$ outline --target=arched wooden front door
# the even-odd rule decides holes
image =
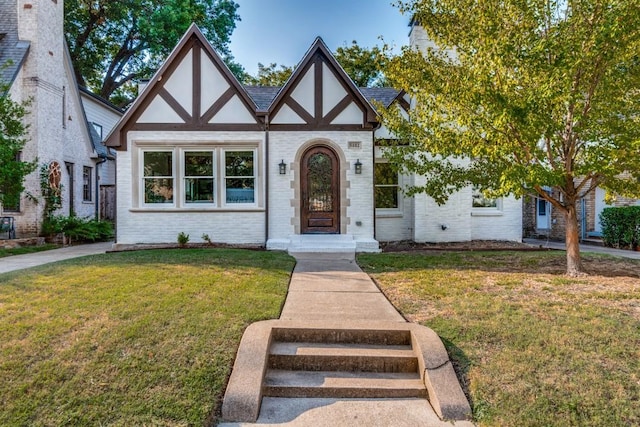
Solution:
[[[318,146],[308,149],[304,154],[301,161],[301,233],[306,234],[317,233],[339,233],[340,227],[340,202],[339,159],[333,150],[324,146]]]

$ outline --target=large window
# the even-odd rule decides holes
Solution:
[[[175,147],[154,149],[142,148],[139,152],[139,198],[136,203],[140,207],[155,208],[204,209],[245,208],[256,204],[257,196],[256,190],[258,181],[256,156],[258,151],[254,148],[230,149],[223,146],[202,148]]]
[[[399,206],[399,186],[398,173],[393,169],[389,163],[376,163],[374,168],[375,182],[375,198],[376,208],[381,209],[397,209]]]
[[[83,169],[83,201],[88,202],[92,202],[92,168],[84,166]]]
[[[173,151],[145,151],[143,154],[143,174],[144,204],[158,204],[173,203],[174,184],[173,155]]]
[[[246,203],[255,203],[255,182],[254,151],[225,151],[225,199],[227,204]]]
[[[214,159],[212,151],[186,151],[184,154],[184,175],[185,203],[215,203],[214,178]]]

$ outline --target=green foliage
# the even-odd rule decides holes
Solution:
[[[212,243],[212,241],[210,237],[207,233],[203,233],[201,237],[207,244],[211,245]]]
[[[184,232],[180,232],[177,237],[177,241],[180,246],[184,246],[188,243],[190,238],[189,235],[190,234],[185,234]]]
[[[49,165],[43,164],[40,168],[40,183],[41,195],[44,201],[44,220],[43,225],[47,220],[52,218],[54,212],[62,207],[62,190],[63,186],[61,184],[56,188],[52,187],[49,180],[49,171],[50,173]]]
[[[252,76],[247,73],[243,78],[243,83],[252,86],[283,86],[289,78],[293,72],[295,67],[290,67],[283,65],[278,66],[276,63],[271,63],[270,65],[266,66],[261,63],[258,63],[258,72],[256,76]]]
[[[336,59],[358,87],[381,87],[387,84],[383,71],[386,64],[386,58],[379,47],[367,48],[360,47],[354,39],[351,46],[342,46],[337,48],[334,54]]]
[[[162,2],[143,0],[114,1],[110,0],[67,0],[65,4],[65,32],[78,82],[106,98],[124,107],[136,94],[134,79],[149,78],[169,53],[192,22],[196,23],[213,46],[237,74],[242,77],[242,67],[234,63],[229,48],[230,37],[239,18],[237,13],[238,5],[232,0],[170,0]]]
[[[416,0],[400,3],[400,8],[421,24],[435,46],[420,51],[405,47],[400,55],[390,59],[384,71],[392,86],[404,90],[414,98],[415,106],[406,118],[394,107],[383,113],[383,123],[408,145],[391,147],[387,156],[405,170],[427,176],[427,185],[413,189],[425,192],[441,204],[456,190],[474,184],[489,197],[532,194],[543,197],[565,216],[567,226],[568,256],[577,252],[578,260],[576,202],[598,186],[627,197],[640,197],[640,61],[636,53],[640,50],[640,5],[637,1],[579,0],[486,0]],[[545,186],[553,188],[551,194],[544,191]]]
[[[380,87],[386,84],[383,72],[387,59],[382,50],[376,46],[372,48],[361,48],[354,39],[351,46],[338,47],[334,54],[336,59],[345,71],[358,87]],[[254,77],[246,73],[242,80],[244,84],[256,86],[283,86],[296,68],[272,63],[266,66],[258,62],[258,72]]]
[[[615,207],[605,208],[600,215],[600,220],[602,228],[602,234],[603,240],[606,246],[618,248],[628,248],[632,249],[640,246],[640,206],[629,206],[625,207]]]
[[[19,204],[21,194],[24,190],[24,178],[36,169],[38,163],[21,161],[19,156],[26,142],[27,127],[24,122],[24,117],[26,116],[28,103],[17,103],[9,97],[7,85],[0,83],[0,204],[4,206],[15,206]]]
[[[68,216],[52,216],[44,220],[42,226],[42,232],[44,236],[49,236],[62,233],[71,241],[103,241],[113,238],[113,226],[110,222],[87,218],[82,218],[74,215]]]

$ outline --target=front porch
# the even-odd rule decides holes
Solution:
[[[298,234],[288,236],[288,238],[278,239],[269,239],[266,246],[268,250],[281,250],[286,251],[293,256],[300,257],[318,256],[321,254],[340,254],[349,259],[353,259],[356,252],[380,252],[379,244],[377,240],[357,237],[351,234]]]

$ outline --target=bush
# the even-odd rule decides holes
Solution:
[[[602,228],[602,235],[604,244],[609,247],[634,249],[640,245],[640,206],[630,206],[626,207],[617,207],[605,208],[600,215],[600,220]]]
[[[87,218],[81,218],[73,215],[68,217],[62,216],[53,216],[44,221],[42,227],[42,231],[45,236],[49,236],[62,233],[71,241],[98,241],[107,240],[113,238],[113,225],[107,221],[103,221]]]

